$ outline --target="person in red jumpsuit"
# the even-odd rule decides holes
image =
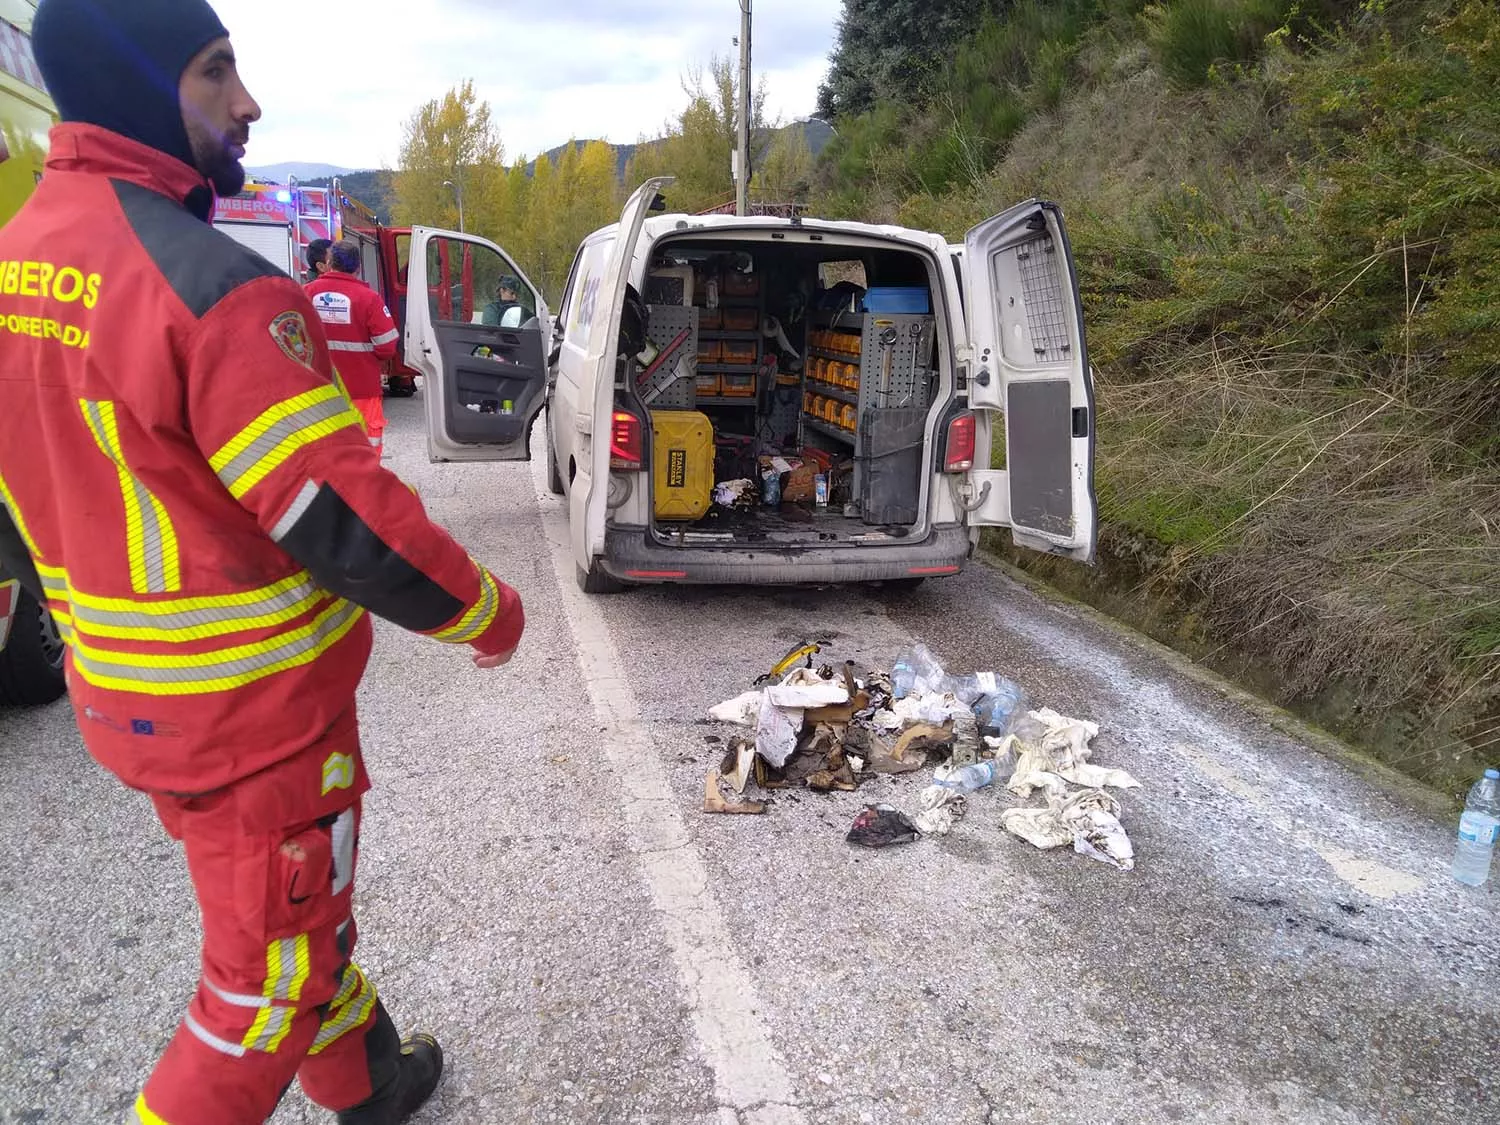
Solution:
[[[244,148],[261,111],[240,80],[227,32],[205,0],[43,0],[34,19],[33,50],[60,112],[42,182],[0,239],[0,561],[49,606],[68,645],[66,672],[79,729],[90,754],[128,786],[148,794],[167,832],[182,844],[202,917],[201,981],[183,1018],[134,1104],[132,1120],[149,1125],[259,1125],[294,1079],[344,1125],[395,1125],[429,1098],[442,1075],[442,1052],[431,1035],[399,1037],[373,983],[353,960],[358,935],[352,909],[362,796],[369,787],[354,702],[372,643],[371,613],[448,644],[470,646],[483,669],[508,662],[525,627],[519,597],[428,518],[417,495],[383,468],[337,378],[321,324],[299,284],[209,225],[215,195],[242,189]]]
[[[343,239],[333,244],[327,252],[327,271],[305,287],[321,322],[337,368],[347,390],[364,421],[371,446],[382,449],[386,421],[383,408],[382,363],[395,355],[399,334],[390,312],[379,295],[356,275],[361,267],[360,247],[353,240]]]

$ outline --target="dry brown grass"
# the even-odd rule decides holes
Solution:
[[[1385,757],[1433,781],[1468,769],[1500,744],[1500,467],[1475,463],[1443,432],[1455,416],[1447,404],[1421,401],[1404,380],[1375,381],[1340,356],[1245,351],[1215,340],[1135,381],[1100,372],[1100,457],[1105,519],[1152,530],[1172,547],[1146,580],[1191,590],[1215,647],[1252,655],[1273,673],[1287,702],[1338,700],[1344,723],[1388,739]]]

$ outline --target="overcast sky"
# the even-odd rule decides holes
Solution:
[[[625,143],[660,134],[662,123],[683,107],[682,74],[692,64],[706,62],[713,53],[732,54],[739,29],[738,0],[363,0],[358,4],[291,3],[286,0],[212,0],[232,37],[247,84],[265,114],[254,130],[246,163],[254,167],[298,159],[357,168],[395,166],[403,124],[415,108],[468,77],[492,106],[508,159],[537,154],[577,136]],[[769,81],[769,113],[789,120],[811,114],[835,33],[841,0],[755,0],[754,68]]]

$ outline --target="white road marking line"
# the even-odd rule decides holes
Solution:
[[[1198,747],[1184,743],[1173,744],[1172,750],[1188,760],[1202,773],[1252,808],[1276,829],[1299,846],[1312,851],[1325,861],[1339,879],[1371,897],[1386,900],[1420,889],[1425,883],[1420,877],[1394,869],[1331,844],[1309,831],[1297,827],[1289,816],[1279,812],[1265,791],[1241,778],[1229,768]]]
[[[631,848],[643,872],[692,1013],[694,1027],[704,1058],[714,1072],[719,1121],[749,1125],[804,1125],[806,1118],[795,1102],[794,1082],[763,1021],[754,982],[733,944],[705,868],[688,837],[664,770],[655,754],[607,625],[598,609],[577,586],[565,508],[545,490],[543,460],[532,460],[544,533],[549,541],[562,601],[575,644],[585,686],[600,726],[602,749],[619,787]]]

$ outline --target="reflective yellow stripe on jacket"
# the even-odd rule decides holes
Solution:
[[[479,577],[481,588],[480,597],[456,624],[430,634],[435,638],[447,643],[460,644],[468,643],[479,637],[494,623],[499,607],[500,597],[497,585],[486,569],[471,559]]]
[[[149,601],[95,597],[72,588],[65,582],[60,596],[68,600],[76,627],[84,636],[152,642],[182,643],[283,624],[301,616],[327,596],[305,570],[269,586],[236,594]]]
[[[303,447],[344,428],[361,426],[360,417],[339,389],[330,384],[279,403],[266,410],[210,458],[210,465],[233,496],[238,500]]]
[[[207,652],[176,654],[146,654],[103,649],[87,643],[75,634],[71,647],[76,671],[89,683],[97,687],[162,696],[209,694],[241,687],[289,669],[310,664],[344,638],[365,613],[352,603],[337,599],[308,623],[265,640]]]
[[[125,460],[120,440],[114,403],[105,401],[78,400],[84,419],[99,448],[116,467],[126,516],[126,546],[133,590],[142,593],[168,593],[181,589],[179,550],[174,528],[161,502],[134,476]]]
[[[34,559],[41,556],[37,546],[29,531],[21,512],[3,476],[0,476],[0,502],[7,510],[12,521],[21,537]]]
[[[319,588],[305,570],[263,587],[233,594],[161,599],[105,598],[77,590],[64,569],[43,565],[38,570],[54,619],[72,651],[76,672],[94,686],[161,696],[207,694],[239,687],[313,661],[339,642],[364,614],[364,610]],[[198,647],[219,637],[230,643],[203,651],[142,653],[117,650],[108,643],[115,641]],[[296,625],[255,641],[234,643],[234,635],[286,626]]]

